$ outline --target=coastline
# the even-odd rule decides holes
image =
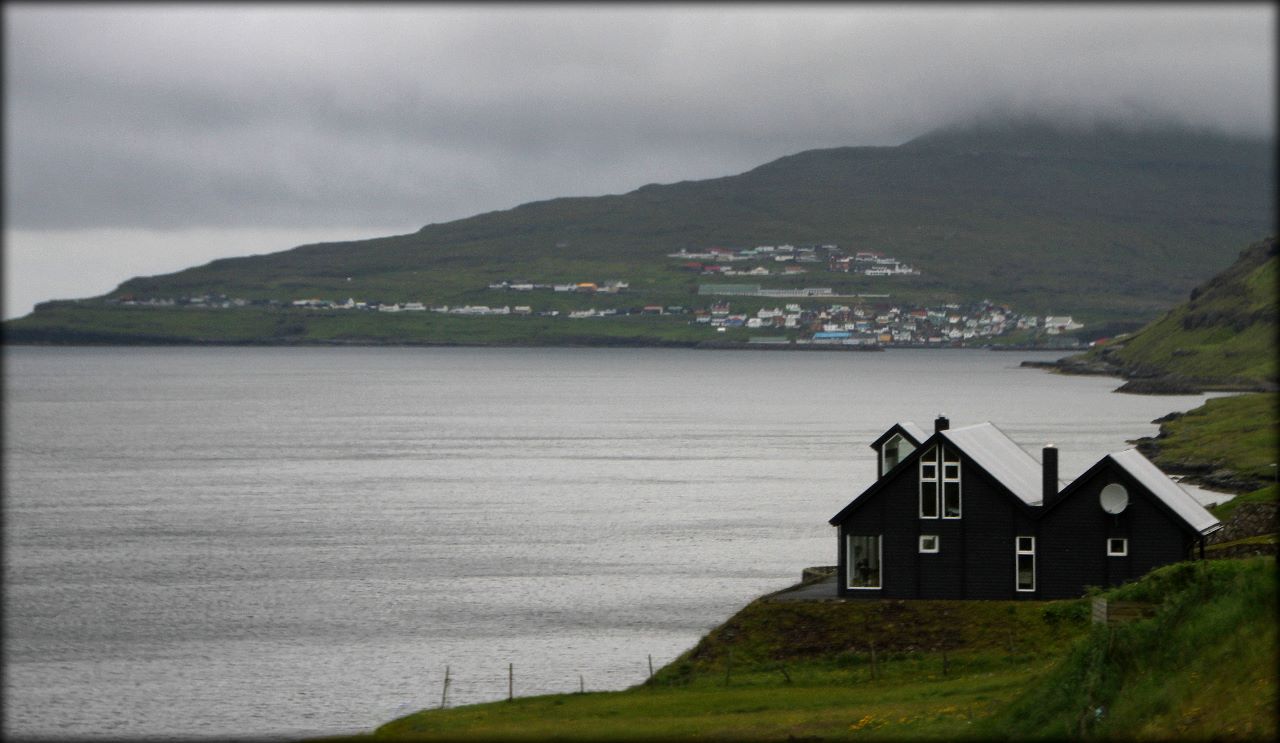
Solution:
[[[1214,392],[1266,393],[1280,391],[1276,384],[1236,378],[1205,378],[1174,374],[1149,373],[1140,375],[1129,372],[1121,367],[1101,360],[1081,359],[1080,353],[1053,361],[1042,361],[1028,360],[1021,363],[1022,367],[1039,369],[1058,374],[1088,376],[1107,376],[1125,380],[1115,392],[1148,395],[1181,395]]]
[[[0,339],[0,348],[29,347],[82,347],[352,347],[357,348],[404,347],[493,348],[678,348],[702,350],[784,351],[805,352],[882,352],[888,350],[921,351],[975,351],[1053,353],[1071,354],[1079,349],[1029,346],[979,345],[851,345],[832,343],[760,343],[708,340],[692,341],[619,338],[597,338],[587,342],[504,342],[500,343],[415,340],[409,339],[392,341],[325,339],[202,340],[150,338],[98,340],[84,337],[72,340]],[[1022,366],[1052,369],[1057,362],[1025,361]]]

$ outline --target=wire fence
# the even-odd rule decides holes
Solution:
[[[578,669],[552,669],[524,666],[511,661],[499,668],[490,663],[477,666],[449,663],[439,670],[428,674],[426,682],[430,691],[430,708],[447,708],[464,705],[552,694],[585,693],[596,691],[615,691],[644,683],[652,677],[657,667],[651,654],[637,660],[596,666],[589,671]]]

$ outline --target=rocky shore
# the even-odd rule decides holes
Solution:
[[[1226,377],[1203,378],[1163,372],[1138,366],[1125,366],[1113,360],[1104,354],[1080,354],[1053,361],[1021,361],[1022,367],[1043,369],[1063,374],[1110,376],[1126,380],[1115,392],[1154,395],[1175,395],[1196,394],[1208,391],[1255,392],[1274,392],[1278,389],[1276,384],[1242,378]]]
[[[1168,423],[1181,419],[1186,413],[1174,412],[1151,421],[1161,427],[1156,436],[1139,438],[1131,442],[1144,456],[1153,461],[1159,460],[1159,468],[1168,474],[1180,476],[1186,482],[1212,490],[1238,494],[1251,492],[1267,485],[1267,481],[1255,476],[1240,473],[1228,467],[1201,460],[1172,460],[1167,457],[1161,457],[1162,445],[1169,437]]]

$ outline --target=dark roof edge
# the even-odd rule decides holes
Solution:
[[[897,473],[909,463],[913,465],[928,447],[941,440],[954,447],[964,455],[971,465],[984,475],[1002,491],[1034,518],[1039,518],[1043,509],[1043,505],[1036,505],[1025,502],[997,477],[985,469],[959,445],[943,436],[945,431],[933,433],[922,442],[891,471],[878,479],[858,495],[853,498],[848,504],[829,520],[829,524],[835,526],[845,519],[868,498],[880,490],[891,480],[898,476]]]
[[[921,446],[922,442],[917,440],[916,437],[909,432],[902,426],[901,422],[895,422],[894,424],[870,444],[870,448],[877,449],[889,439],[894,433],[899,434],[910,441],[917,447]]]

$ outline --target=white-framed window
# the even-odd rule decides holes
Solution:
[[[903,438],[899,435],[895,435],[884,445],[883,449],[881,473],[882,476],[887,473],[897,465],[900,460],[900,445]]]
[[[929,554],[940,552],[940,537],[937,535],[919,535],[919,552]]]
[[[1127,538],[1107,538],[1107,556],[1127,556],[1128,542]]]
[[[881,476],[886,474],[895,467],[908,455],[915,449],[914,445],[900,434],[896,434],[882,447],[881,468]]]
[[[953,449],[941,446],[942,452],[942,517],[946,519],[961,519],[961,502],[960,461],[958,452]]]
[[[1015,576],[1016,590],[1020,592],[1031,592],[1035,590],[1035,536],[1017,536],[1015,540]]]
[[[924,453],[919,460],[919,517],[923,519],[939,518],[938,465],[938,447],[934,446]]]
[[[882,548],[880,536],[846,535],[847,587],[851,589],[881,589],[881,568]]]
[[[919,461],[919,518],[934,518],[961,519],[961,470],[959,452],[939,444],[924,453]]]

